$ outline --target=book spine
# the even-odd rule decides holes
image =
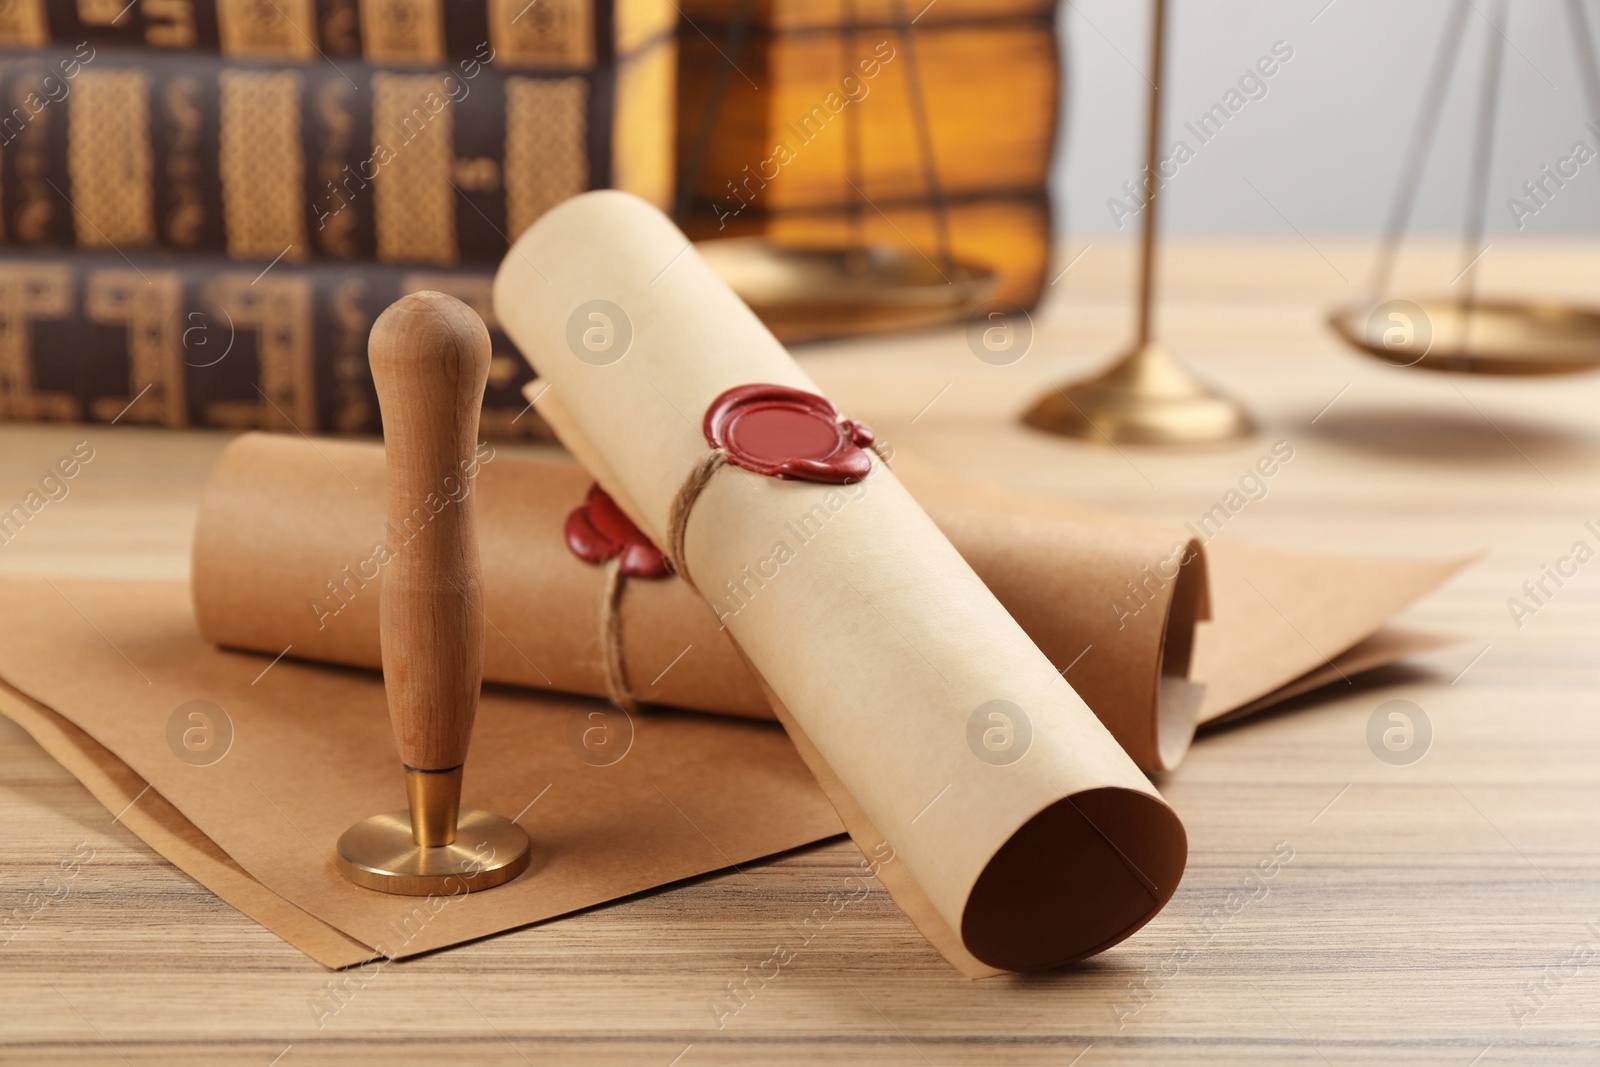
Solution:
[[[514,236],[555,203],[608,180],[613,123],[608,112],[615,67],[574,74],[534,75],[502,71],[495,50],[432,71],[384,71],[359,62],[288,67],[247,64],[196,54],[121,54],[86,42],[72,48],[0,54],[0,207],[5,245],[28,247],[182,251],[264,261],[357,260],[417,264],[498,263]]]
[[[497,51],[507,69],[579,71],[589,69],[614,54],[614,45],[627,51],[670,30],[677,16],[669,0],[228,0],[11,0],[0,7],[0,46],[27,47],[83,42],[121,47],[210,52],[235,58],[308,63],[360,58],[379,65],[442,66],[454,59],[473,58],[485,42]],[[622,37],[601,34],[602,23],[615,23]]]
[[[486,437],[547,437],[520,391],[533,375],[494,320],[491,296],[493,271],[415,269],[381,265],[245,265],[214,258],[72,252],[0,255],[0,419],[265,429],[307,433],[368,434],[380,432],[379,412],[367,362],[366,341],[372,322],[389,304],[410,291],[437,290],[459,297],[489,324],[494,353],[481,423]]]

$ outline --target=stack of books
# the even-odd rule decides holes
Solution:
[[[671,198],[677,10],[668,0],[11,0],[0,15],[0,418],[371,433],[380,427],[364,349],[370,324],[391,301],[418,288],[445,291],[472,305],[490,326],[496,352],[483,417],[484,433],[505,436],[541,433],[520,392],[530,374],[494,321],[490,292],[493,270],[515,237],[551,206],[588,188],[621,187],[665,207]]]

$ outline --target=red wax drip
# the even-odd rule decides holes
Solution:
[[[667,560],[604,490],[595,485],[590,488],[583,504],[568,515],[564,529],[567,545],[576,556],[592,564],[601,565],[621,556],[620,572],[631,577],[660,578],[671,572]]]

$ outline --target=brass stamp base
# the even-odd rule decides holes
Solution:
[[[527,870],[532,845],[522,828],[502,816],[479,810],[461,811],[453,844],[425,848],[414,843],[410,813],[404,810],[374,816],[352,826],[339,839],[337,861],[341,873],[354,884],[381,892],[403,895],[454,895],[491,888],[508,882]]]

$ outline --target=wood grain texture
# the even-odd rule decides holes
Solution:
[[[490,363],[490,340],[483,321],[461,301],[441,293],[424,291],[403,297],[378,317],[369,339],[369,359],[382,414],[388,471],[388,543],[391,549],[380,594],[380,633],[387,700],[403,764],[418,770],[447,770],[465,763],[481,684],[485,622],[473,479],[480,410]]]
[[[1292,442],[1296,456],[1220,535],[1288,546],[1437,556],[1484,550],[1484,561],[1406,615],[1406,623],[1463,634],[1462,645],[1307,699],[1294,708],[1202,736],[1181,768],[1160,783],[1191,832],[1191,865],[1171,905],[1134,939],[1074,971],[966,983],[940,960],[879,890],[806,928],[859,861],[853,845],[833,843],[350,979],[345,1007],[318,1030],[309,1003],[341,980],[232,910],[149,851],[11,723],[0,721],[0,821],[6,828],[0,916],[10,916],[86,845],[94,851],[63,894],[0,935],[0,1059],[17,1063],[254,1064],[455,1061],[700,1067],[717,1064],[1169,1064],[1424,1065],[1591,1064],[1600,1059],[1600,571],[1587,564],[1517,628],[1505,603],[1600,523],[1600,431],[1592,416],[1600,378],[1511,383],[1405,373],[1347,353],[1319,325],[1328,304],[1354,297],[1369,247],[1295,241],[1172,248],[1162,266],[1162,333],[1177,354],[1248,402],[1266,426],[1260,439],[1206,454],[1123,451],[1046,439],[1008,421],[1051,382],[1092,372],[1127,340],[1132,261],[1123,248],[1095,243],[1049,293],[1030,354],[1007,368],[977,361],[960,331],[808,350],[806,368],[849,410],[894,444],[960,473],[1175,522],[1203,513],[1275,439]],[[0,551],[7,573],[182,575],[201,478],[226,436],[120,427],[0,426],[0,508],[21,499],[77,440],[91,440],[96,457]],[[1483,260],[1485,290],[1542,292],[1596,300],[1600,245],[1500,246]],[[1412,700],[1432,721],[1432,750],[1408,767],[1383,763],[1367,745],[1367,721],[1389,699]],[[1452,249],[1407,256],[1405,288],[1442,291],[1459,269]],[[775,944],[799,944],[794,959],[761,983]],[[1074,241],[1060,251],[1058,271],[1084,249]],[[727,985],[750,983],[736,1013]]]

